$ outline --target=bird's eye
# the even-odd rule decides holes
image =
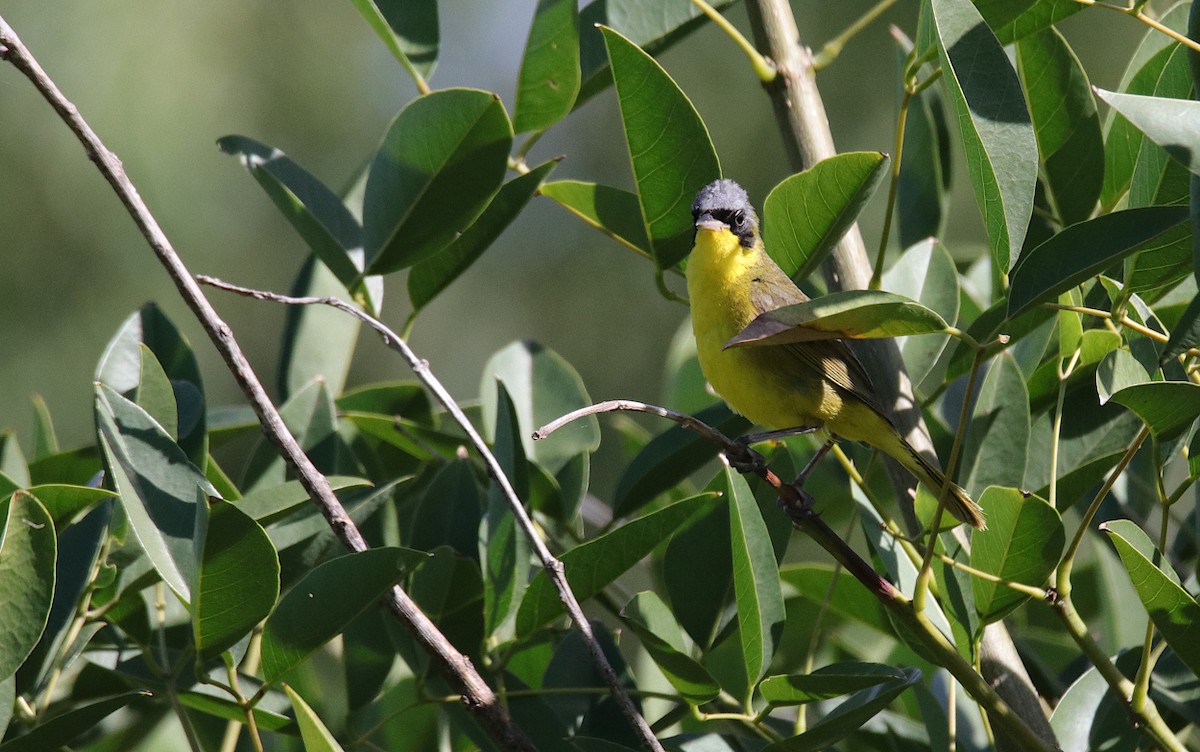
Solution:
[[[732,224],[733,228],[738,229],[744,227],[745,223],[745,218],[743,212],[739,211],[733,214],[732,219]]]

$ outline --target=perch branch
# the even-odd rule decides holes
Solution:
[[[783,481],[768,467],[763,466],[753,471],[775,490],[795,527],[808,535],[872,593],[880,603],[917,634],[928,650],[937,657],[937,663],[948,670],[999,726],[1003,727],[1025,750],[1050,752],[1055,748],[1041,738],[1025,723],[993,688],[957,651],[954,645],[921,614],[914,610],[912,602],[872,567],[812,510],[812,498],[791,484]],[[669,419],[700,434],[720,447],[727,456],[749,460],[747,447],[693,417],[666,408],[628,400],[613,400],[577,410],[536,431],[535,438],[545,438],[553,431],[580,417],[618,410],[648,413]]]
[[[351,551],[362,551],[368,546],[334,494],[329,483],[308,458],[282,420],[235,339],[229,326],[220,318],[191,275],[127,174],[117,156],[107,147],[43,69],[4,18],[0,16],[0,59],[6,60],[27,77],[77,137],[88,156],[113,189],[185,301],[207,333],[256,413],[266,437],[274,444],[319,509],[338,539]],[[387,605],[423,647],[438,662],[471,711],[503,749],[531,750],[535,749],[467,658],[454,647],[399,585],[386,598]]]

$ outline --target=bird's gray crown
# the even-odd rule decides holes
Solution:
[[[693,222],[698,222],[702,219],[712,219],[726,224],[734,234],[738,236],[743,246],[750,247],[755,243],[758,229],[758,218],[745,190],[732,179],[720,179],[709,184],[699,191],[692,208]]]

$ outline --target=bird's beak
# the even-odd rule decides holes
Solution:
[[[713,232],[726,231],[729,229],[728,225],[715,219],[710,214],[703,214],[695,221],[695,227],[697,231],[708,231]]]

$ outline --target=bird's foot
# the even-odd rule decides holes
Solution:
[[[762,454],[751,448],[745,438],[735,440],[736,448],[725,450],[725,457],[731,467],[742,474],[757,474],[765,471],[768,467],[766,460]]]
[[[794,495],[782,494],[778,497],[778,505],[791,520],[795,528],[800,528],[806,523],[817,517],[817,513],[814,508],[815,500],[813,496],[804,490],[801,484],[788,484],[795,493]]]

